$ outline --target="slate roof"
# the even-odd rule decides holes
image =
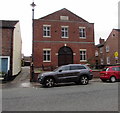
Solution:
[[[59,17],[59,16],[67,16],[68,14],[70,14],[74,16],[74,20],[78,21],[87,22],[88,23],[89,22],[75,14],[69,10],[65,8],[62,9],[55,12],[54,12],[38,19],[48,19],[48,20],[53,20],[56,19],[57,17]],[[54,17],[53,17],[54,14]],[[55,17],[55,18],[54,18]]]
[[[0,27],[3,28],[14,28],[14,26],[15,26],[17,22],[18,22],[20,21],[16,21],[6,20],[0,20]]]

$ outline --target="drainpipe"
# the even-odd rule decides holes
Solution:
[[[10,40],[11,38],[10,43],[10,69],[8,73],[8,79],[10,79],[12,77],[13,73],[13,41],[14,35],[13,37],[14,33],[13,35],[14,31],[14,27],[12,27],[11,30],[11,35]]]

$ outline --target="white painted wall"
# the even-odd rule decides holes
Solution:
[[[21,34],[20,27],[20,23],[18,22],[15,26],[14,32],[13,37],[14,35],[13,40],[13,68],[12,72],[13,70],[13,75],[17,75],[21,70],[21,60],[22,54],[21,53],[22,45]]]

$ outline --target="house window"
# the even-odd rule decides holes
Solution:
[[[62,36],[60,37],[64,38],[68,38],[68,26],[62,26],[61,28]]]
[[[51,35],[51,26],[49,25],[43,25],[43,37],[50,37]]]
[[[86,62],[87,60],[86,53],[86,49],[80,49],[80,61],[82,62]]]
[[[110,57],[107,57],[106,61],[107,59],[107,64],[110,64]]]
[[[100,62],[101,60],[101,65],[103,65],[103,59],[101,57]]]
[[[98,55],[98,51],[96,49],[95,54],[96,58]]]
[[[86,39],[86,34],[85,27],[79,27],[79,37],[84,39],[85,37]]]
[[[109,46],[107,44],[106,48],[106,52],[109,52]]]
[[[101,47],[100,49],[100,53],[103,53],[103,49]]]
[[[115,35],[116,34],[113,34],[113,38]]]
[[[43,62],[51,62],[51,49],[43,49]]]

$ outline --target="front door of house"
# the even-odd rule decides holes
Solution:
[[[58,54],[58,66],[70,64],[73,64],[73,52],[71,48],[66,46],[64,46],[60,48]]]
[[[8,71],[8,58],[0,58],[0,62],[1,64],[0,68],[0,72],[7,73]]]

